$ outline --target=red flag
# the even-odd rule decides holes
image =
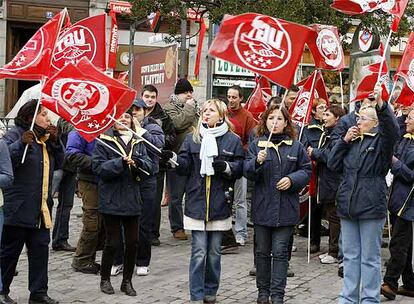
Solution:
[[[82,58],[86,58],[97,67],[103,70],[106,70],[106,42],[105,38],[106,22],[106,13],[81,20],[73,25],[62,30],[57,43],[52,61],[52,75],[69,63],[76,63]]]
[[[392,101],[395,103],[401,104],[405,106],[410,106],[413,104],[414,100],[414,87],[412,81],[412,80],[407,79],[410,78],[405,75],[396,75],[397,77],[400,76],[402,81],[398,81],[395,85],[393,93],[391,99],[395,99]]]
[[[39,29],[17,54],[12,60],[0,69],[0,78],[8,78],[32,80],[40,80],[48,76],[50,72],[51,61],[60,30],[67,15],[67,10],[65,9],[55,16]]]
[[[402,59],[398,68],[396,72],[396,75],[404,76],[407,77],[408,82],[410,86],[414,88],[414,32],[410,34]]]
[[[289,110],[291,114],[292,119],[297,125],[308,124],[311,118],[312,105],[314,98],[321,98],[325,100],[329,105],[329,100],[327,94],[323,78],[321,72],[316,69],[311,75],[297,84],[300,88],[300,90],[297,97]]]
[[[356,95],[351,102],[361,100],[370,97],[373,93],[374,88],[376,83],[377,83],[380,66],[380,62],[376,62],[367,66],[363,66],[361,69],[361,74],[362,76],[360,82],[356,86]],[[380,82],[382,86],[382,100],[388,101],[389,97],[389,93],[388,89],[389,85],[388,68],[386,62],[384,63],[381,75]]]
[[[252,13],[247,13],[242,15],[234,16],[226,15],[223,20],[218,34],[212,44],[209,51],[210,55],[230,62],[250,70],[253,72],[264,76],[273,82],[285,87],[289,87],[292,83],[296,69],[302,55],[304,45],[310,31],[308,27],[263,15]]]
[[[136,95],[136,91],[124,85],[119,81],[107,76],[96,68],[84,57],[75,65],[71,63],[67,65],[46,82],[42,90],[42,104],[46,107],[72,124],[86,140],[91,141],[98,136],[112,125],[112,121],[108,116],[108,114],[117,119],[122,114],[131,106]]]
[[[244,107],[247,110],[252,113],[253,117],[257,120],[259,120],[259,115],[266,110],[266,104],[270,99],[272,95],[270,82],[263,76],[256,76],[256,86],[255,88],[249,97]]]
[[[394,32],[397,32],[400,21],[404,13],[406,7],[408,3],[408,0],[391,0],[384,4],[382,8],[383,10],[384,11],[394,16],[393,22],[391,26],[391,30]]]
[[[315,24],[310,26],[313,30],[310,34],[308,38],[307,44],[312,54],[313,58],[315,62],[315,67],[328,70],[343,70],[345,66],[344,61],[344,55],[342,45],[339,36],[337,28],[333,26]]]

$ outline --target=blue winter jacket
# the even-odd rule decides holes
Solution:
[[[8,147],[4,140],[0,140],[0,189],[3,189],[9,186],[13,183],[13,170]],[[0,202],[0,207],[2,206],[2,202]]]
[[[414,164],[414,137],[403,137],[396,149],[394,156],[399,159],[391,167],[391,171],[394,176],[389,203],[389,209],[392,214],[399,214],[404,219],[410,221],[414,221],[414,189]]]
[[[302,144],[296,140],[292,140],[287,136],[279,136],[272,141],[273,147],[268,147],[266,160],[261,165],[257,161],[258,152],[266,147],[268,137],[265,135],[254,140],[250,143],[248,153],[244,162],[244,176],[250,180],[255,182],[252,199],[252,220],[254,224],[272,227],[289,226],[296,225],[299,220],[299,191],[308,184],[311,173],[311,163]],[[293,185],[287,191],[281,191],[277,190],[276,185],[282,177],[289,177]]]
[[[386,198],[387,188],[385,177],[390,167],[394,144],[398,141],[399,128],[395,117],[389,106],[386,104],[380,109],[377,108],[377,112],[379,123],[377,127],[368,134],[364,135],[363,139],[359,138],[351,142],[347,143],[341,138],[337,140],[335,145],[331,151],[328,158],[328,167],[334,171],[342,172],[342,180],[337,193],[336,199],[338,216],[342,218],[355,219],[378,219],[386,217],[387,207]]]
[[[71,167],[73,172],[77,172],[77,178],[80,180],[89,182],[97,184],[97,179],[96,175],[92,171],[92,155],[95,145],[96,141],[88,142],[80,135],[78,131],[71,131],[68,136],[68,141],[67,141],[65,154],[66,166]]]
[[[51,188],[53,176],[53,171],[60,168],[63,160],[63,152],[60,144],[46,141],[46,148],[49,160],[46,164],[43,158],[43,146],[36,141],[29,146],[25,161],[21,164],[23,154],[26,145],[21,141],[21,137],[25,130],[17,126],[8,131],[2,139],[8,145],[14,173],[14,181],[12,185],[3,189],[4,201],[4,224],[7,225],[29,228],[40,228],[43,223],[41,214],[42,194],[43,187],[48,188],[47,196],[48,194],[47,202],[52,202],[51,195]],[[43,180],[44,174],[44,166],[49,166],[48,179]],[[52,206],[48,206],[51,214]]]
[[[98,193],[99,211],[104,214],[123,216],[137,216],[141,214],[141,207],[142,203],[139,183],[144,174],[138,168],[140,168],[153,175],[153,164],[147,153],[145,146],[141,140],[133,138],[127,147],[112,128],[104,134],[100,136],[101,140],[114,149],[121,152],[125,156],[129,156],[139,163],[136,168],[126,165],[122,157],[100,142],[97,142],[92,157],[92,170],[99,177],[98,186]]]
[[[143,133],[140,135],[158,148],[160,149],[164,148],[165,142],[165,138],[164,133],[162,129],[155,119],[149,117],[145,117],[141,124],[143,128],[139,132]],[[159,173],[159,153],[154,150],[153,148],[146,144],[146,147],[148,154],[153,162],[154,167],[153,168],[153,174]]]
[[[244,151],[239,137],[230,130],[222,136],[216,138],[218,149],[218,155],[214,160],[222,160],[226,161],[231,170],[230,174],[225,173],[215,174],[211,177],[211,181],[209,195],[209,202],[206,195],[207,191],[206,184],[207,177],[201,176],[200,171],[201,162],[200,157],[200,152],[201,144],[194,142],[192,134],[188,134],[185,139],[178,154],[177,161],[179,165],[176,169],[178,174],[182,175],[189,176],[188,183],[186,184],[185,207],[185,215],[194,219],[210,221],[226,219],[232,215],[232,206],[225,194],[233,191],[235,180],[242,176],[243,168]]]
[[[310,146],[314,148],[317,148],[321,136],[324,129],[322,122],[319,121],[312,117],[311,121],[310,121],[309,125],[304,127],[303,133],[301,141],[306,149],[308,147]]]
[[[318,198],[321,203],[335,203],[336,193],[341,180],[341,174],[337,172],[330,170],[327,165],[329,153],[335,144],[335,142],[331,136],[334,130],[333,128],[326,128],[321,137],[320,148],[314,148],[311,157],[312,160],[316,161],[316,167],[318,179]]]

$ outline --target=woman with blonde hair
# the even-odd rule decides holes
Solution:
[[[192,245],[189,272],[189,283],[191,303],[215,303],[217,291],[219,286],[221,267],[221,254],[220,250],[222,237],[222,233],[232,227],[231,213],[232,207],[232,196],[235,180],[242,176],[242,170],[244,154],[241,142],[238,136],[232,132],[232,126],[227,117],[227,106],[221,101],[216,99],[206,100],[202,107],[199,122],[193,133],[187,135],[178,154],[174,156],[173,152],[164,150],[163,155],[167,158],[175,157],[179,165],[176,169],[178,174],[189,176],[189,182],[186,186],[184,221],[184,228],[192,231]]]

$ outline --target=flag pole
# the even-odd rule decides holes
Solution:
[[[344,99],[343,86],[342,71],[339,71],[340,83],[341,99],[341,104],[343,110],[344,108]]]
[[[160,149],[146,139],[144,138],[135,131],[130,128],[129,127],[124,125],[118,120],[113,117],[114,116],[108,115],[113,121],[119,124],[121,124],[135,135],[139,138],[144,141],[144,143],[151,147],[153,149],[157,152],[161,154],[162,153],[161,149]],[[175,161],[172,159],[169,160],[169,161],[176,166],[179,166],[179,164]]]
[[[111,150],[118,155],[122,157],[123,158],[128,156],[123,155],[120,151],[119,151],[114,148],[108,144],[106,143],[98,137],[97,136],[96,140],[106,147]],[[137,168],[144,173],[149,176],[150,174],[146,171],[143,169],[139,167]]]
[[[393,31],[390,29],[389,35],[388,35],[385,46],[384,47],[384,51],[382,56],[381,59],[380,65],[379,72],[377,80],[377,84],[380,81],[382,73],[382,71],[384,64],[385,59],[387,50],[389,46]]]

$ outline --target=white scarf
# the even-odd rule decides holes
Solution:
[[[131,131],[127,130],[119,130],[120,137],[125,144],[125,145],[129,145],[128,144],[131,140],[133,136],[133,133]]]
[[[202,138],[201,142],[200,155],[201,164],[200,173],[203,177],[205,175],[209,176],[214,175],[214,169],[212,165],[215,156],[218,156],[218,148],[216,138],[222,136],[228,132],[228,126],[225,122],[218,127],[210,128],[206,128],[201,123],[200,128],[200,134]]]

